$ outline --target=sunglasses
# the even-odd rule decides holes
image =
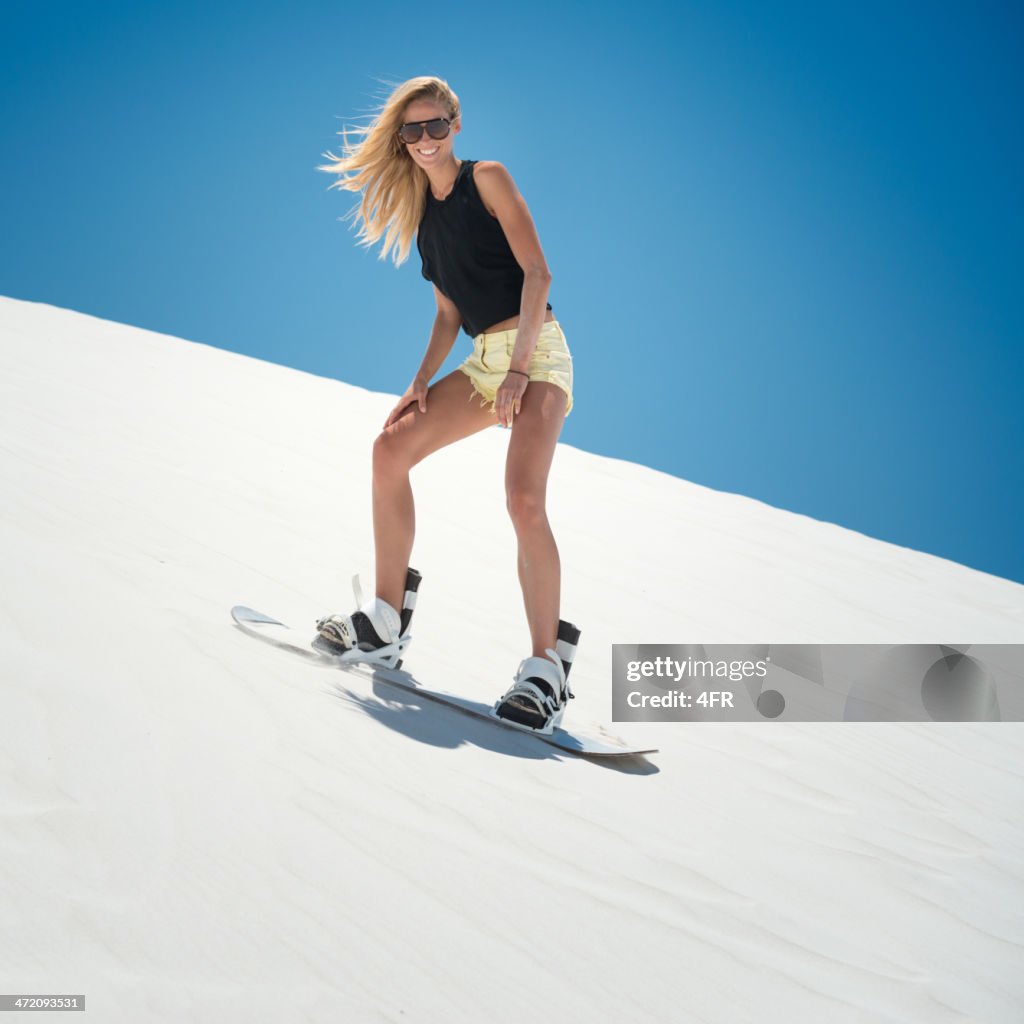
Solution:
[[[400,140],[409,145],[417,142],[423,137],[424,128],[432,140],[442,140],[449,135],[451,122],[445,118],[436,118],[425,121],[404,123],[398,130],[397,134]]]

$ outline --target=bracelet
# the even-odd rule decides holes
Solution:
[[[529,376],[528,372],[515,370],[510,368],[508,372],[520,374],[526,376],[529,380]]]

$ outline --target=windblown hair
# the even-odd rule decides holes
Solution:
[[[359,224],[357,239],[362,246],[370,247],[383,237],[384,241],[379,256],[383,261],[390,253],[396,268],[407,259],[426,203],[427,174],[414,161],[397,135],[406,107],[413,101],[427,99],[441,104],[452,123],[461,115],[459,99],[445,80],[432,76],[419,76],[397,85],[368,125],[350,130],[362,139],[354,144],[349,142],[348,130],[342,129],[344,155],[321,154],[332,162],[315,169],[343,175],[328,187],[363,193],[359,202],[346,217],[356,217]]]

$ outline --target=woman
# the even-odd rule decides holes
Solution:
[[[460,101],[444,80],[424,75],[398,85],[355,147],[345,138],[345,155],[319,170],[353,173],[330,186],[361,192],[359,237],[369,246],[383,236],[382,259],[390,252],[397,267],[407,258],[415,235],[424,277],[431,282],[438,312],[419,370],[385,422],[373,450],[373,511],[376,563],[376,596],[366,603],[356,587],[357,612],[325,617],[318,622],[319,642],[350,660],[397,666],[405,649],[420,576],[409,566],[414,534],[414,505],[408,471],[433,451],[497,423],[510,429],[505,478],[507,506],[518,541],[518,570],[533,650],[520,664],[511,689],[495,704],[494,713],[513,724],[548,733],[561,720],[570,691],[566,680],[580,631],[559,618],[560,562],[545,510],[546,483],[561,425],[572,407],[572,358],[548,299],[551,278],[530,213],[507,170],[499,162],[462,160],[454,154],[454,140],[461,130]],[[473,352],[455,371],[429,384],[456,341],[460,327],[473,339]]]

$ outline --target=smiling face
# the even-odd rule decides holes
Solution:
[[[440,167],[451,161],[454,139],[461,129],[461,118],[452,122],[448,136],[441,140],[432,139],[425,130],[418,142],[410,144],[402,143],[414,162],[425,170],[435,167]],[[429,99],[419,99],[407,104],[402,119],[402,123],[425,121],[436,118],[448,118],[448,110],[437,101]]]

